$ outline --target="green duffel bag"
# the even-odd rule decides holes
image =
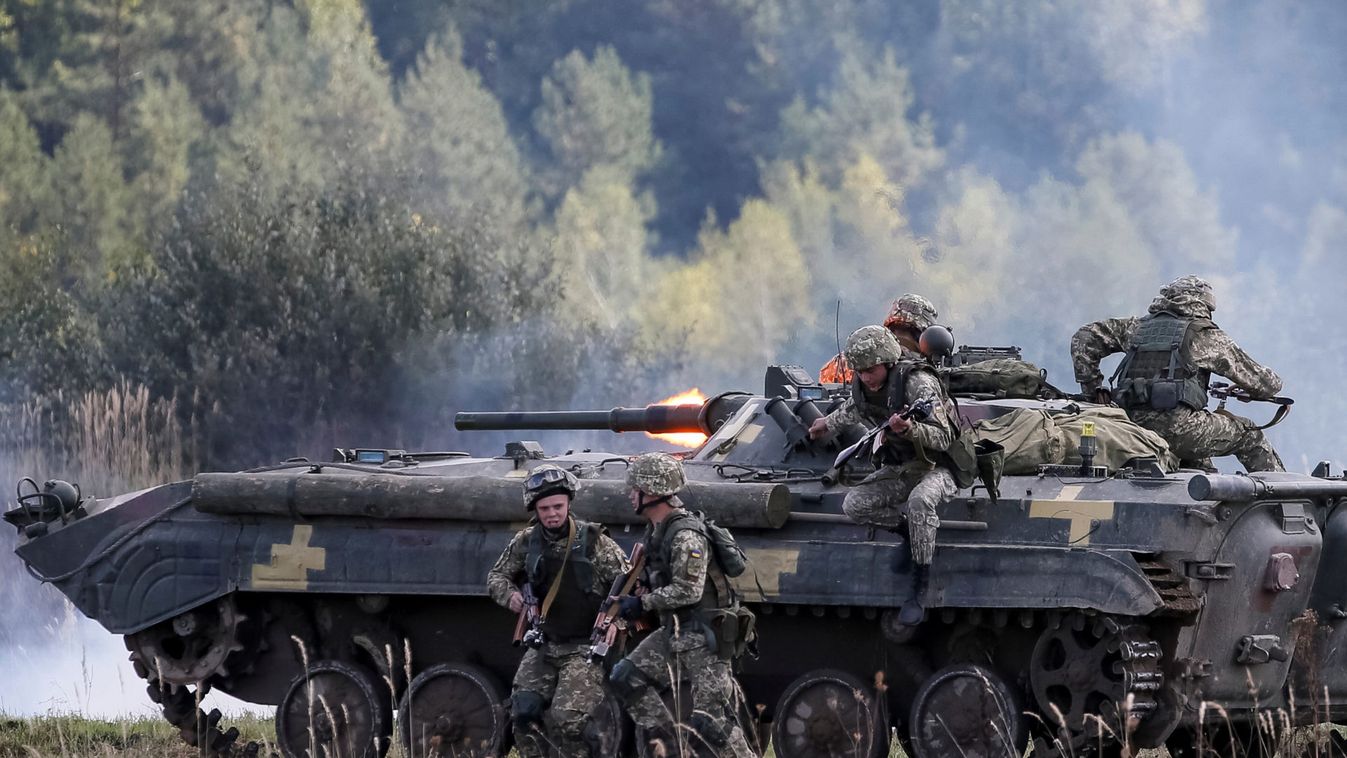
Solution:
[[[1037,398],[1044,389],[1047,374],[1029,362],[1008,358],[1001,358],[982,361],[940,370],[952,395],[983,395],[998,398]]]

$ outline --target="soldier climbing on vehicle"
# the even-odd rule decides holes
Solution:
[[[961,436],[952,414],[950,399],[929,360],[915,350],[902,347],[887,327],[873,325],[860,328],[847,339],[845,359],[857,372],[851,384],[851,397],[838,409],[810,425],[810,437],[819,438],[855,424],[885,428],[873,450],[872,461],[878,469],[847,491],[842,508],[853,521],[906,532],[912,563],[913,589],[899,616],[902,624],[918,624],[924,616],[923,604],[939,521],[936,508],[953,496],[959,487],[970,484],[977,465],[967,436]],[[930,407],[925,418],[905,418],[911,408]]]
[[[516,746],[523,758],[541,758],[554,750],[563,758],[601,755],[591,715],[604,698],[604,670],[589,661],[590,632],[598,610],[615,578],[627,572],[626,559],[621,549],[600,525],[581,521],[569,512],[580,482],[571,472],[550,463],[536,467],[524,482],[525,510],[535,513],[533,523],[515,535],[488,574],[488,592],[497,603],[517,613],[524,613],[524,584],[538,600],[538,622],[533,633],[524,637],[527,648],[515,674],[510,701]]]
[[[1101,402],[1114,402],[1127,411],[1132,420],[1162,436],[1186,467],[1211,469],[1211,457],[1235,455],[1248,471],[1284,471],[1283,462],[1254,421],[1223,411],[1213,412],[1206,410],[1211,374],[1224,376],[1255,399],[1271,399],[1282,387],[1282,379],[1271,369],[1256,362],[1210,319],[1216,305],[1211,284],[1190,274],[1163,286],[1144,317],[1109,318],[1082,326],[1071,339],[1071,353],[1075,375],[1085,394]],[[1118,352],[1126,353],[1112,377],[1112,390],[1102,387],[1101,359]]]
[[[727,531],[682,508],[678,493],[686,483],[682,462],[664,453],[646,453],[632,460],[626,477],[634,510],[648,521],[645,537],[648,593],[618,597],[622,618],[633,621],[650,612],[659,615],[659,627],[613,667],[609,681],[638,728],[639,755],[686,755],[681,746],[706,747],[722,758],[747,758],[754,755],[735,716],[738,689],[730,665],[753,634],[752,614],[741,608],[725,574],[742,571],[742,564],[726,566],[744,559]],[[686,721],[686,732],[679,730],[661,696],[681,682],[691,683],[692,712]]]
[[[926,297],[912,293],[907,293],[896,299],[892,304],[888,315],[882,325],[894,334],[900,345],[911,351],[918,351],[919,338],[923,331],[934,324],[939,317],[935,307]],[[831,358],[819,371],[819,383],[827,383],[850,384],[853,379],[854,370],[847,362],[844,351]]]

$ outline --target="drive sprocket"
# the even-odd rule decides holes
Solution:
[[[1059,623],[1044,630],[1034,648],[1030,668],[1031,689],[1044,724],[1054,732],[1044,740],[1045,746],[1063,754],[1078,755],[1106,750],[1106,746],[1122,742],[1158,707],[1157,696],[1163,683],[1160,646],[1150,638],[1144,625],[1134,620],[1074,612],[1062,618]]]
[[[238,746],[239,731],[235,728],[220,728],[221,712],[214,708],[208,713],[200,708],[200,701],[213,685],[250,670],[256,654],[264,648],[260,634],[266,619],[261,615],[255,620],[239,611],[232,597],[225,596],[209,606],[193,610],[126,637],[125,641],[135,673],[147,682],[147,692],[151,700],[161,707],[165,719],[177,728],[182,740],[210,758],[255,758],[261,746],[254,742]]]

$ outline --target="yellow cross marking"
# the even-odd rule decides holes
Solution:
[[[750,548],[746,550],[749,560],[749,570],[740,576],[730,580],[735,590],[743,597],[756,599],[760,597],[758,585],[761,584],[761,592],[770,597],[778,596],[780,592],[780,583],[782,574],[793,575],[798,570],[799,548]]]
[[[1090,545],[1090,535],[1095,521],[1106,521],[1114,519],[1115,501],[1063,500],[1034,500],[1030,503],[1029,518],[1065,519],[1069,521],[1068,543],[1075,545]]]
[[[291,543],[272,544],[270,562],[254,564],[252,568],[252,589],[280,589],[307,589],[309,570],[321,571],[325,569],[326,549],[310,546],[313,529],[312,525],[295,525]]]

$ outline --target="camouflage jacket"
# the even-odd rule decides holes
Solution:
[[[946,391],[937,375],[930,371],[912,371],[907,378],[906,394],[909,404],[930,400],[934,411],[927,420],[915,423],[902,435],[887,433],[891,437],[897,437],[919,446],[924,450],[938,452],[947,451],[955,441],[955,431],[952,412]],[[834,433],[849,426],[858,424],[870,428],[886,423],[891,415],[901,409],[881,409],[879,405],[869,404],[860,405],[849,397],[842,406],[825,417],[828,433]]]
[[[710,549],[707,538],[694,529],[682,529],[674,535],[670,550],[669,576],[663,579],[666,583],[642,596],[642,607],[646,610],[658,612],[674,610],[699,604],[706,590],[709,567]],[[663,537],[663,530],[670,521],[666,520],[653,528],[647,541],[647,550],[655,550]]]
[[[535,523],[517,533],[499,557],[488,574],[487,587],[490,598],[503,607],[508,607],[509,596],[520,590],[525,579],[528,544],[533,529],[542,527]],[[592,592],[599,596],[606,596],[617,576],[627,573],[629,569],[626,557],[618,544],[605,533],[600,535],[595,544],[592,559]],[[557,557],[565,550],[566,536],[555,539],[548,535],[544,541],[546,555]]]
[[[1256,397],[1270,397],[1282,389],[1282,380],[1274,371],[1255,361],[1219,328],[1202,329],[1194,335],[1187,358],[1195,367],[1224,377]],[[1126,351],[1141,318],[1129,317],[1100,320],[1081,327],[1071,338],[1071,355],[1075,377],[1087,395],[1101,387],[1104,377],[1098,364],[1110,354]],[[1149,310],[1154,313],[1164,309],[1184,317],[1209,318],[1209,311],[1183,307],[1158,299]]]

